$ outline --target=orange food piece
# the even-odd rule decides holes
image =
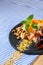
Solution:
[[[38,24],[40,22],[36,19],[34,19],[31,21],[35,24]]]
[[[40,23],[43,24],[43,20],[40,20]]]
[[[35,31],[33,27],[31,25],[28,30],[28,32],[34,33],[33,32]]]

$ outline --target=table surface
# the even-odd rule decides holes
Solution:
[[[31,14],[34,14],[34,17],[38,19],[43,19],[43,0],[30,0],[32,1],[28,0],[0,0],[0,65],[6,60],[8,59],[15,49],[12,49],[14,48],[10,45],[9,38],[9,33],[12,28],[22,20],[23,20],[28,16]],[[33,60],[34,62],[34,59],[39,55],[27,55],[23,54],[22,58],[16,62],[16,65],[30,65]]]
[[[34,61],[34,63],[33,61],[31,65],[43,65],[43,55],[41,55],[37,57]],[[39,64],[39,62],[40,62],[40,63]]]

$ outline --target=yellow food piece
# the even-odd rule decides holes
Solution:
[[[28,43],[28,40],[24,39],[23,41],[24,43]]]
[[[29,43],[28,45],[28,40],[24,39],[22,43],[21,41],[18,47],[17,47],[20,51],[24,51],[26,48],[27,46],[28,48]]]
[[[38,23],[43,24],[43,20],[39,20],[41,21]]]
[[[42,27],[43,29],[43,20],[39,20],[38,28],[39,26],[39,28]]]

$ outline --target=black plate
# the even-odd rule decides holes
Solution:
[[[12,30],[22,25],[21,24],[20,22],[19,24],[14,27],[10,32],[9,37],[10,43],[13,47],[14,48],[17,50],[18,50],[17,48],[18,42],[21,40],[17,40],[17,37],[13,35],[15,34],[12,33]],[[22,53],[29,54],[35,55],[38,54],[38,55],[43,54],[43,48],[42,50],[38,50],[35,44],[34,43],[29,47],[31,48],[27,50]]]

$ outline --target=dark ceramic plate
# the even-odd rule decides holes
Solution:
[[[11,33],[13,32],[11,31],[19,26],[21,26],[21,23],[20,23],[14,27],[10,32],[9,37],[10,43],[13,47],[14,48],[17,50],[18,50],[17,48],[18,42],[21,40],[17,40],[17,37],[13,35],[15,34]],[[39,50],[37,48],[35,44],[33,43],[29,48],[29,49],[24,51],[23,53],[27,54],[31,54],[34,55],[39,54],[37,55],[43,54],[43,49]]]

